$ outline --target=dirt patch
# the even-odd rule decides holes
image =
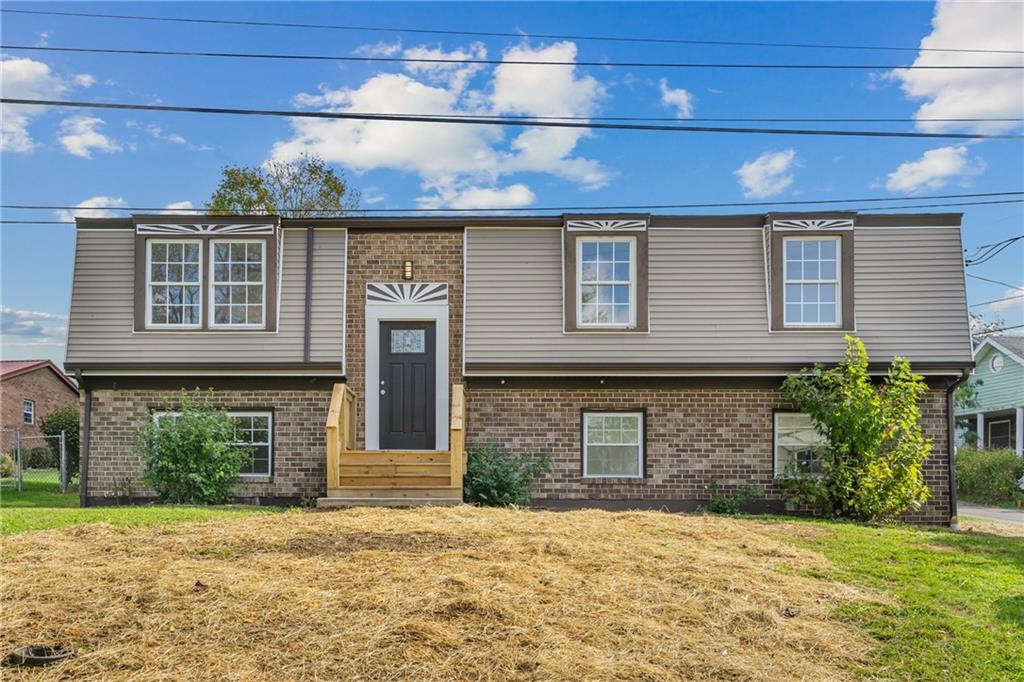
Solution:
[[[21,674],[40,679],[131,680],[215,679],[219,680],[340,679],[383,680],[709,680],[846,679],[871,646],[858,631],[830,615],[837,606],[854,601],[875,601],[874,595],[813,576],[828,567],[822,555],[792,546],[786,538],[804,525],[636,512],[546,513],[457,507],[410,510],[374,509],[248,517],[161,529],[122,529],[109,526],[25,534],[5,539],[0,610],[0,646],[6,651],[25,643],[58,641],[77,648],[77,657],[54,668]]]

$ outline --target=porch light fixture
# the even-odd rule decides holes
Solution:
[[[405,260],[403,266],[403,276],[402,274],[404,280],[413,280],[413,261],[409,260]]]

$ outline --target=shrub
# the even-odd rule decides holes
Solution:
[[[517,454],[500,445],[486,444],[470,448],[468,453],[467,472],[464,484],[465,501],[475,504],[486,506],[502,506],[525,505],[530,502],[533,489],[533,480],[537,475],[551,470],[551,460],[545,455],[538,457],[527,454]]]
[[[980,450],[970,449],[961,449],[956,454],[956,473],[959,492],[965,500],[993,504],[1007,504],[1024,498],[1024,493],[1020,488],[1020,482],[1024,474],[1024,459],[1019,458],[1011,449]]]
[[[725,494],[720,491],[717,477],[712,477],[708,487],[709,495],[709,501],[697,508],[701,511],[717,514],[738,515],[741,511],[742,505],[760,496],[762,491],[760,486],[748,483],[741,485],[731,493]]]
[[[143,459],[145,470],[143,481],[153,488],[162,502],[194,504],[218,504],[230,501],[230,488],[248,457],[246,449],[230,445],[234,437],[234,423],[227,412],[213,407],[204,401],[198,390],[193,396],[183,391],[174,415],[168,415],[160,419],[150,419],[140,429],[137,451]]]
[[[79,410],[78,405],[70,405],[49,413],[39,421],[39,427],[43,434],[49,436],[59,436],[63,430],[65,434],[65,439],[67,474],[69,480],[79,472]],[[47,442],[54,455],[53,461],[59,464],[59,442],[57,438],[52,438]]]
[[[819,364],[812,370],[787,377],[783,385],[785,396],[799,410],[809,414],[827,442],[819,474],[797,473],[784,479],[781,485],[789,503],[808,504],[824,515],[862,520],[876,520],[894,518],[909,510],[920,508],[931,494],[923,479],[922,467],[931,450],[931,441],[923,437],[918,401],[928,388],[922,377],[912,373],[908,359],[895,357],[883,382],[876,388],[868,372],[868,353],[860,340],[846,336],[847,348],[844,359],[835,367],[827,368]]]
[[[24,456],[24,466],[28,469],[44,469],[53,468],[59,466],[59,454],[56,454],[48,445],[35,447],[29,450]]]
[[[0,453],[0,478],[9,478],[15,475],[15,463],[13,458],[8,452]]]

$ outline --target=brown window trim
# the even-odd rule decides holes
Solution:
[[[648,415],[647,406],[642,407],[606,409],[602,408],[584,408],[580,409],[579,433],[580,441],[579,445],[580,459],[579,479],[587,483],[643,482],[648,479],[647,455],[648,439]],[[586,437],[585,428],[586,424],[585,419],[586,414],[609,414],[612,413],[641,413],[641,428],[642,440],[640,447],[641,475],[637,477],[631,476],[586,476],[585,471],[585,445]]]
[[[854,229],[849,229],[840,231],[820,230],[774,230],[770,216],[766,229],[770,231],[770,331],[827,331],[846,332],[855,330]],[[788,237],[801,237],[810,239],[824,237],[838,237],[840,241],[841,260],[840,269],[841,324],[837,326],[825,325],[816,325],[786,326],[784,320],[784,247],[783,240]]]
[[[135,234],[134,332],[167,332],[171,333],[194,332],[234,333],[261,332],[277,332],[278,252],[278,233],[276,229],[273,234],[263,234],[257,235],[224,233],[220,234]],[[201,263],[202,279],[200,327],[186,327],[179,329],[171,327],[148,327],[146,323],[147,245],[150,240],[163,242],[178,241],[202,241]],[[265,291],[264,324],[258,327],[215,327],[209,317],[210,265],[211,241],[257,241],[264,241],[266,269],[264,280]]]
[[[649,332],[649,317],[648,294],[649,289],[648,246],[648,231],[588,231],[572,232],[563,228],[563,305],[564,333],[580,332],[604,334],[624,334],[645,333]],[[579,326],[577,319],[577,274],[576,270],[577,256],[577,241],[581,238],[601,238],[604,237],[634,237],[636,245],[635,254],[636,260],[635,325],[630,327],[614,326]]]

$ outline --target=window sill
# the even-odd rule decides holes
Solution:
[[[581,476],[580,480],[587,484],[621,484],[628,483],[633,484],[646,482],[646,478],[642,476]]]

